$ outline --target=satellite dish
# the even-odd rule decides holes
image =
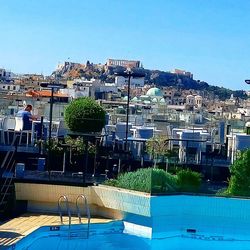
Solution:
[[[23,106],[26,107],[27,105],[25,99],[23,102]]]

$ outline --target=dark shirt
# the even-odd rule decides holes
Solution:
[[[31,130],[32,126],[32,119],[31,121],[32,116],[30,112],[28,111],[23,110],[19,110],[17,114],[17,116],[22,117],[23,119],[23,130]]]

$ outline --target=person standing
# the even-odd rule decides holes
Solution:
[[[23,121],[23,130],[31,130],[32,126],[32,120],[36,120],[36,119],[31,113],[32,109],[32,105],[28,104],[23,110],[19,110],[17,113],[18,118],[19,117],[22,117]]]

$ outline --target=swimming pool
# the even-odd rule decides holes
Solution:
[[[115,221],[110,223],[96,224],[91,224],[89,238],[87,238],[87,225],[72,225],[70,231],[68,226],[62,226],[42,227],[32,233],[18,242],[12,249],[23,250],[32,250],[53,249],[68,250],[115,249],[119,250],[134,249],[147,249],[152,250],[157,249],[186,250],[211,249],[215,250],[220,249],[229,249],[250,250],[250,199],[244,199],[217,197],[201,196],[176,195],[160,196],[151,196],[150,198],[143,196],[128,196],[117,195],[110,200],[120,204],[119,208],[123,213],[123,221]],[[105,205],[114,209],[116,208],[113,203],[106,202]]]
[[[237,237],[233,235],[224,236],[211,234],[204,235],[196,233],[193,229],[186,230],[186,232],[172,232],[155,234],[151,239],[150,234],[150,229],[133,224],[119,221],[101,224],[93,224],[91,225],[89,238],[86,237],[87,227],[86,225],[73,225],[70,230],[67,226],[62,226],[42,227],[32,233],[8,249],[25,250],[40,250],[44,249],[48,250],[52,249],[69,250],[81,250],[86,249],[90,250],[94,249],[111,250],[134,250],[132,249],[149,250],[163,249],[170,250],[186,250],[211,249],[216,250],[223,249],[238,249],[243,250],[250,249],[250,240],[245,237]]]

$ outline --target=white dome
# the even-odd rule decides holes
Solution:
[[[158,97],[162,97],[163,96],[162,92],[159,88],[153,87],[154,88],[150,88],[147,92],[146,95],[149,96],[154,97],[154,96]]]
[[[245,123],[245,127],[250,127],[250,121],[249,121]]]

